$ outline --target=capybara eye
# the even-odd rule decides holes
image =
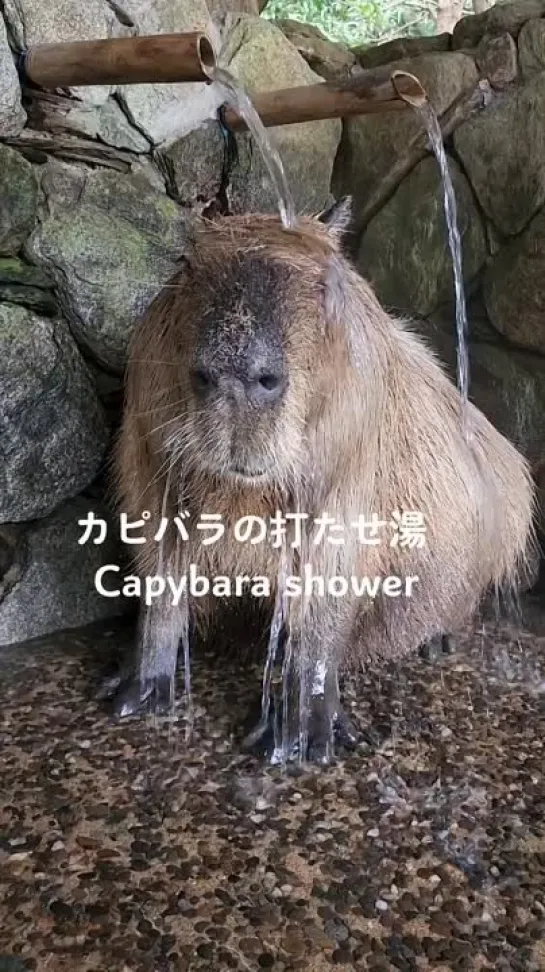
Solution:
[[[276,375],[272,374],[265,374],[259,377],[259,384],[263,386],[267,390],[273,390],[278,387],[280,382],[280,378]]]
[[[201,368],[192,370],[192,378],[194,386],[197,390],[206,391],[211,387],[213,383],[210,373]]]

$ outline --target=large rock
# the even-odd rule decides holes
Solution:
[[[323,80],[311,70],[306,62],[278,28],[264,19],[241,16],[234,24],[225,53],[231,71],[251,95],[276,88],[286,88],[319,83]],[[341,120],[330,120],[304,124],[296,124],[269,129],[271,139],[278,149],[297,210],[308,212],[320,210],[329,196],[332,168],[341,133]],[[278,211],[277,197],[258,148],[247,134],[237,135],[239,160],[233,171],[228,189],[228,198],[233,211]]]
[[[4,6],[7,23],[17,44],[28,47],[39,44],[89,40],[130,35],[135,29],[118,17],[115,3],[110,4],[105,0],[86,0],[85,4],[74,0],[62,0],[53,4],[35,0],[6,0]],[[38,91],[30,101],[29,114],[32,126],[50,132],[74,132],[99,138],[107,144],[136,151],[148,151],[150,142],[132,124],[113,96],[114,88],[110,84],[68,88],[70,97],[41,98]]]
[[[518,61],[517,46],[511,35],[507,33],[495,35],[485,35],[479,43],[476,53],[476,63],[482,77],[487,79],[495,90],[502,90],[515,81],[518,73]]]
[[[297,49],[313,71],[328,81],[342,81],[349,77],[358,66],[356,55],[346,45],[334,42],[328,38],[316,27],[293,20],[281,19],[274,22]]]
[[[404,313],[428,315],[453,294],[453,264],[449,248],[443,204],[443,193],[436,159],[429,157],[419,164],[397,190],[391,199],[368,225],[360,243],[357,264],[363,276],[372,282],[379,298],[385,305]],[[449,169],[453,182],[458,214],[458,223],[462,240],[464,280],[471,281],[479,271],[486,257],[485,239],[481,221],[468,183],[456,162],[449,159]]]
[[[76,627],[121,614],[127,609],[127,600],[120,598],[106,598],[97,591],[95,584],[96,571],[105,564],[120,564],[120,551],[113,520],[101,504],[80,497],[65,504],[52,515],[16,532],[0,527],[0,642],[3,646],[64,629]],[[104,543],[96,544],[91,539],[83,545],[78,542],[82,537],[83,529],[77,522],[86,518],[91,510],[97,518],[107,519],[108,529]]]
[[[545,458],[545,425],[543,418],[545,411],[545,362],[534,355],[488,344],[476,344],[470,348],[470,394],[472,399],[490,420],[533,464]]]
[[[209,122],[199,128],[179,139],[164,152],[157,153],[156,159],[169,185],[171,195],[184,205],[208,204],[213,201],[219,192],[222,184],[226,145],[219,126],[216,122]]]
[[[545,15],[545,0],[515,0],[515,2],[507,3],[501,2],[480,14],[467,16],[460,20],[456,25],[453,32],[452,44],[455,49],[475,47],[485,34],[501,34],[507,32],[516,37],[526,21]]]
[[[456,310],[454,296],[451,300],[439,306],[437,311],[425,318],[418,318],[415,323],[418,329],[442,355],[449,345],[452,349],[456,333]],[[489,320],[481,293],[479,289],[475,292],[466,292],[466,308],[468,319],[468,332],[470,340],[475,343],[504,344],[503,338],[493,326]],[[447,356],[449,363],[451,358]]]
[[[335,164],[333,180],[333,189],[337,197],[350,194],[354,197],[355,207],[364,206],[385,175],[406,152],[408,143],[422,130],[422,122],[413,111],[409,110],[394,114],[389,112],[364,115],[345,120],[341,145]],[[441,115],[462,92],[476,85],[478,78],[476,66],[471,58],[461,53],[434,53],[391,64],[391,69],[405,70],[416,76],[422,83],[436,112]]]
[[[38,198],[38,182],[32,165],[18,152],[0,143],[0,255],[12,255],[18,251],[35,224]]]
[[[120,23],[114,11],[115,4],[110,4],[104,0],[86,0],[82,3],[77,0],[56,0],[55,4],[39,0],[4,0],[3,6],[4,14],[11,35],[20,49],[40,44],[90,40],[119,36],[128,33],[127,28]],[[102,104],[110,94],[111,85],[70,88],[72,93],[83,101],[95,104]]]
[[[484,211],[503,235],[518,234],[545,202],[545,128],[542,121],[545,116],[545,72],[534,77],[524,86],[516,87],[458,128],[454,136],[455,148],[470,179]]]
[[[469,318],[469,397],[494,425],[503,434],[525,455],[533,466],[545,461],[545,424],[543,420],[545,409],[545,360],[534,354],[512,348],[493,329],[481,313],[479,303],[469,300],[468,304]],[[453,382],[457,382],[457,351],[455,335],[455,319],[453,309],[449,316],[446,312],[416,323],[417,329],[438,354]]]
[[[100,467],[108,441],[109,431],[90,376],[65,323],[39,317],[24,307],[0,304],[0,477],[0,522],[17,522],[47,515],[64,499],[75,496],[93,479]]]
[[[451,44],[451,34],[447,33],[436,35],[417,37],[399,38],[377,45],[356,47],[354,53],[360,65],[365,69],[371,69],[382,66],[401,59],[413,58],[425,54],[441,51],[449,51]]]
[[[487,271],[484,281],[484,291],[487,308],[492,324],[514,344],[545,354],[545,211],[541,211],[521,235],[502,247]]]
[[[21,94],[19,81],[12,53],[8,44],[6,28],[3,20],[0,15],[0,137],[12,137],[18,135],[24,126],[26,120],[26,116],[21,103]]]
[[[527,22],[521,30],[518,39],[518,46],[520,69],[524,78],[528,78],[545,71],[545,19],[535,19]]]
[[[205,121],[215,116],[219,102],[218,92],[210,85],[203,83],[181,83],[177,84],[153,84],[118,86],[118,95],[133,125],[155,145],[168,144],[196,128]],[[210,15],[206,0],[118,0],[116,6],[133,31],[140,35],[201,31],[207,33],[214,47],[219,48],[220,34]]]
[[[121,369],[125,361],[128,342],[137,319],[174,271],[185,242],[188,216],[165,194],[154,188],[142,174],[125,175],[103,170],[86,174],[67,167],[54,169],[55,179],[43,179],[48,202],[42,221],[29,240],[26,249],[28,258],[46,269],[57,285],[60,303],[77,339],[106,367]]]

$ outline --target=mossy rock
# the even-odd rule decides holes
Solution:
[[[24,521],[49,514],[60,502],[79,493],[98,473],[109,438],[109,430],[91,378],[65,322],[48,320],[23,307],[0,304],[0,451],[0,522],[9,523]]]
[[[427,158],[405,179],[392,198],[369,224],[361,240],[357,260],[358,269],[374,286],[381,301],[391,309],[407,314],[427,316],[454,294],[452,255],[449,248],[440,175],[435,158]],[[468,183],[456,162],[449,159],[449,169],[453,182],[462,247],[463,274],[466,284],[476,276],[486,257],[485,237],[481,221]]]
[[[187,235],[187,217],[174,201],[151,186],[144,177],[100,171],[90,174],[79,197],[69,209],[52,201],[52,207],[28,242],[26,250],[29,259],[45,269],[55,282],[62,309],[79,343],[107,368],[121,371],[125,363],[129,340],[137,320],[176,269]],[[65,189],[59,182],[59,193]],[[52,182],[52,194],[57,190]]]

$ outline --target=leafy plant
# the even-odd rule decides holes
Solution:
[[[270,0],[262,14],[269,19],[292,19],[316,26],[331,40],[343,42],[351,47],[383,42],[397,37],[429,35],[436,32],[437,0]],[[472,9],[472,4],[467,2],[468,9]]]

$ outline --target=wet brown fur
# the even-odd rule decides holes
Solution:
[[[228,530],[238,517],[301,510],[312,517],[327,513],[346,525],[344,545],[305,543],[316,575],[415,575],[420,577],[412,599],[383,597],[364,604],[353,597],[311,599],[304,624],[312,652],[346,662],[402,656],[439,632],[452,631],[471,618],[486,590],[520,585],[533,539],[533,487],[525,460],[473,405],[468,407],[473,440],[468,446],[462,431],[459,394],[431,351],[408,325],[384,312],[371,288],[342,256],[337,234],[316,219],[302,218],[296,230],[285,231],[276,217],[250,215],[202,223],[186,265],[157,298],[134,335],[127,374],[126,404],[117,455],[120,508],[136,521],[144,508],[151,511],[146,546],[136,549],[139,574],[180,573],[193,561],[207,575],[266,575],[275,584],[280,553],[265,543],[254,546],[222,541],[205,549],[193,528],[189,543],[155,543],[151,538],[162,515],[172,518],[178,509],[189,510],[194,524],[202,512],[221,513]],[[207,309],[222,288],[245,287],[244,272],[259,273],[260,266],[279,271],[275,305],[284,323],[282,340],[290,378],[285,400],[268,415],[240,418],[234,437],[227,416],[205,414],[192,393],[188,372]],[[389,546],[387,539],[377,546],[360,546],[356,530],[349,527],[363,513],[388,521],[394,510],[420,510],[426,523],[426,547],[410,551]],[[253,486],[227,475],[228,451],[239,450],[243,461],[267,469],[267,481]],[[198,626],[205,634],[218,604],[216,598],[198,599],[192,604]],[[232,319],[221,333],[225,342],[256,322]],[[297,628],[298,609],[291,607],[292,624]]]

